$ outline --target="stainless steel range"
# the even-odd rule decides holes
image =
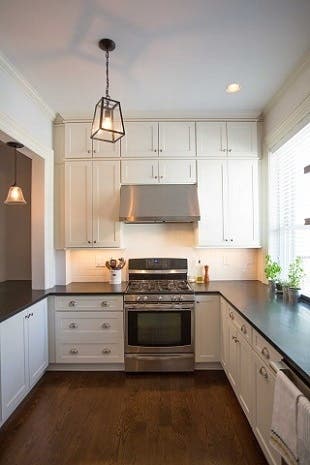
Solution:
[[[187,281],[187,259],[159,258],[147,258],[143,259],[130,259],[128,264],[129,270],[129,284],[125,294],[125,326],[126,330],[125,341],[125,370],[130,372],[143,371],[193,371],[194,367],[194,293]]]

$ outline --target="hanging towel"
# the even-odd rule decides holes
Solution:
[[[310,404],[309,400],[305,397],[301,396],[298,401],[297,410],[297,449],[299,462],[299,465],[310,465]]]
[[[297,406],[299,397],[303,395],[298,389],[281,370],[277,374],[275,386],[270,441],[272,445],[281,455],[288,465],[298,465],[297,439]]]

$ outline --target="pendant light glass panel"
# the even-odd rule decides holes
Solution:
[[[98,140],[114,143],[118,140],[125,135],[125,133],[122,115],[120,104],[120,102],[104,97],[102,97],[97,104],[95,108],[94,116],[92,126],[91,138]]]
[[[22,190],[19,186],[13,185],[9,188],[9,189],[7,197],[5,201],[4,202],[5,204],[14,205],[24,205],[27,203],[24,198]]]

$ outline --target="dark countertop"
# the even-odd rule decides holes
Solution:
[[[284,304],[281,297],[270,296],[267,286],[258,281],[213,281],[208,284],[190,284],[196,294],[207,293],[219,293],[259,332],[282,354],[285,360],[306,382],[310,384],[310,305],[306,303],[300,303],[294,307]],[[66,286],[58,286],[45,290],[31,290],[31,281],[8,281],[0,284],[0,322],[10,317],[49,295],[108,294],[123,294],[127,286],[126,282],[114,286],[107,283],[92,282],[86,283],[72,283]]]

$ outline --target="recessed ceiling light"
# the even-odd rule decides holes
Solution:
[[[241,89],[241,87],[239,83],[231,83],[227,85],[226,90],[227,93],[235,93],[240,91]]]

